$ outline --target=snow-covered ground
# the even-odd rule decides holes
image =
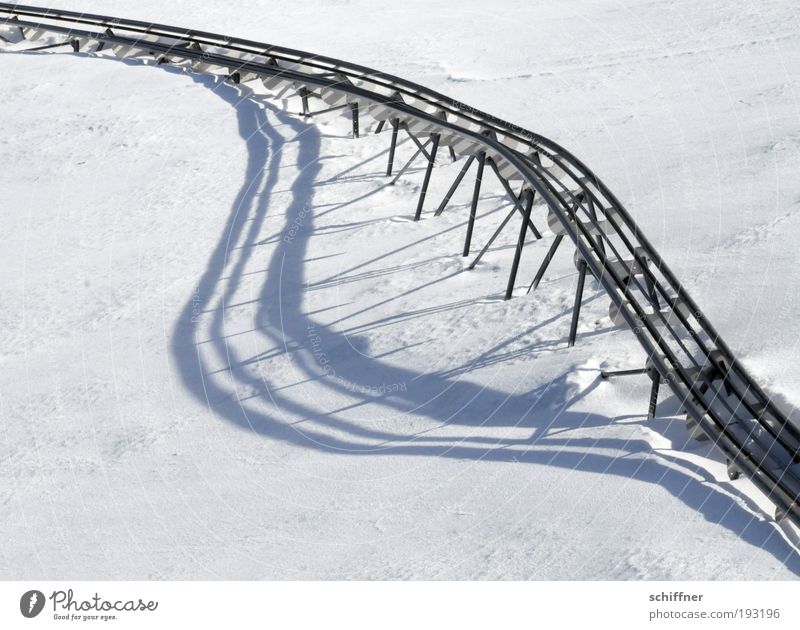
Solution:
[[[800,575],[793,534],[773,524],[766,504],[744,479],[731,484],[717,455],[689,439],[675,402],[662,397],[657,420],[646,420],[647,379],[599,380],[599,368],[639,367],[643,354],[630,333],[611,327],[604,293],[589,282],[577,347],[565,349],[576,274],[569,251],[561,251],[536,295],[501,301],[515,229],[470,273],[461,255],[470,186],[465,186],[441,218],[410,222],[422,175],[417,171],[385,187],[386,134],[351,140],[347,119],[330,116],[313,126],[249,95],[249,90],[173,69],[66,54],[1,54],[0,59],[0,287],[0,507],[0,578],[305,578],[786,579]],[[757,379],[790,406],[800,404],[798,355],[800,190],[799,19],[793,3],[587,1],[566,3],[478,2],[225,3],[75,2],[67,7],[214,30],[338,56],[407,77],[546,135],[575,151],[611,186]],[[480,248],[509,206],[494,182],[486,188],[474,242]],[[460,166],[443,159],[432,181],[428,210],[435,206]],[[527,245],[518,286],[528,283],[549,241]],[[405,141],[397,165],[413,153]]]

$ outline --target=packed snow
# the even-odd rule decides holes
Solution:
[[[0,54],[0,199],[0,416],[0,579],[516,578],[521,579],[791,579],[800,574],[796,531],[773,522],[771,505],[745,479],[729,482],[719,454],[689,437],[678,404],[664,390],[657,419],[647,420],[647,377],[601,381],[599,370],[641,367],[644,355],[631,333],[610,324],[606,294],[589,280],[576,348],[565,347],[576,279],[571,250],[563,246],[535,295],[524,292],[551,241],[527,242],[514,300],[502,300],[518,227],[507,230],[473,272],[461,255],[471,190],[471,175],[441,218],[431,214],[462,164],[440,153],[422,222],[411,221],[422,177],[419,162],[392,187],[385,175],[389,133],[350,138],[349,118],[331,113],[310,123],[243,87],[179,69],[68,53],[13,53]],[[607,182],[755,377],[791,411],[800,401],[798,346],[800,110],[798,106],[800,27],[794,3],[593,1],[561,3],[404,2],[225,3],[225,9],[177,2],[73,1],[68,8],[194,27],[328,54],[412,79],[550,137],[574,151]],[[472,250],[477,253],[511,206],[488,170]],[[398,148],[397,168],[415,151],[407,138]],[[536,206],[533,221],[544,227],[544,208]]]

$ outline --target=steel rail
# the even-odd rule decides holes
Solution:
[[[360,109],[380,121],[400,121],[410,133],[427,134],[470,158],[484,152],[505,179],[520,179],[547,207],[576,248],[581,260],[607,293],[618,313],[638,338],[649,359],[700,428],[738,469],[743,472],[776,504],[776,515],[786,516],[800,527],[800,431],[776,406],[742,366],[610,189],[579,159],[553,141],[412,82],[363,66],[287,48],[201,31],[99,15],[0,3],[0,28],[18,29],[22,38],[43,33],[65,36],[75,51],[96,44],[94,52],[107,45],[120,56],[155,57],[164,63],[181,64],[235,80],[259,80],[269,89],[289,89],[303,98],[305,112],[308,96],[343,98],[345,102],[326,111],[350,105],[355,117]],[[524,229],[516,251],[522,251]],[[658,296],[670,309],[662,311]],[[513,276],[520,256],[515,256]]]

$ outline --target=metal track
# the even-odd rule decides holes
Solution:
[[[0,44],[46,39],[39,49],[70,45],[74,51],[152,60],[261,86],[274,95],[299,99],[307,116],[338,109],[351,111],[354,135],[359,136],[360,120],[366,115],[392,128],[392,156],[399,128],[411,135],[428,164],[415,218],[422,214],[438,147],[448,146],[454,156],[465,156],[463,170],[435,214],[439,214],[473,162],[479,166],[465,250],[467,254],[484,164],[488,164],[511,195],[510,183],[518,182],[523,192],[512,201],[523,216],[506,295],[511,297],[527,232],[540,236],[530,217],[534,198],[547,207],[549,225],[556,234],[547,262],[565,236],[575,244],[581,291],[586,272],[593,274],[611,299],[610,316],[614,322],[628,324],[645,351],[654,387],[650,407],[654,408],[658,382],[665,381],[701,432],[725,454],[732,479],[744,472],[776,506],[776,520],[786,517],[800,528],[800,431],[774,404],[743,367],[634,222],[620,201],[586,165],[555,142],[412,82],[370,68],[296,50],[206,32],[113,17],[0,3]],[[571,337],[573,341],[580,305],[580,289],[577,295]],[[322,100],[325,108],[312,113],[309,102]],[[532,283],[533,289],[541,277],[544,265]],[[509,222],[514,209],[495,235]]]

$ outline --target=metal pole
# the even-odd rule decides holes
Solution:
[[[386,120],[384,119],[380,120],[376,128],[374,133],[376,135],[380,134],[385,124]]]
[[[469,255],[471,241],[477,209],[486,156],[485,151],[478,154],[478,170],[476,176],[474,189],[469,218],[463,253],[465,257]]]
[[[578,266],[579,268],[578,284],[577,285],[571,325],[568,346],[570,347],[574,346],[577,332],[578,321],[579,317],[586,274],[587,270],[587,263],[581,259]]]
[[[352,102],[351,105],[352,118],[353,132],[353,137],[358,139],[359,135],[359,109],[358,102]]]
[[[474,160],[474,156],[470,156],[466,161],[441,203],[435,212],[434,216],[438,216],[441,215],[452,196],[460,184],[467,171]]]
[[[440,138],[439,134],[431,134],[432,146],[430,155],[419,198],[414,220],[417,221],[420,219],[427,190],[435,160]]]
[[[601,378],[607,378],[620,376],[639,375],[647,373],[647,368],[636,368],[638,369],[633,369],[614,371],[601,371]]]
[[[389,152],[388,163],[386,175],[391,177],[393,165],[397,140],[399,123],[399,119],[396,118],[391,120],[392,130],[391,140]]]
[[[524,246],[525,238],[532,208],[534,197],[534,192],[530,189],[525,190],[526,201],[524,215],[521,225],[513,262],[509,277],[505,296],[505,300],[509,300],[512,296],[514,286],[521,257],[522,250]]]
[[[564,234],[558,234],[555,238],[549,250],[541,264],[531,284],[528,289],[527,293],[529,293],[537,288],[551,261],[564,237]]]
[[[309,115],[308,94],[308,90],[304,87],[299,88],[299,93],[301,97],[302,107],[302,115],[307,117]]]

